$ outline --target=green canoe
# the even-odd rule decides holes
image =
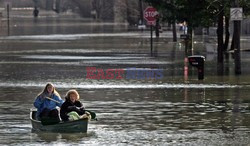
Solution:
[[[49,125],[43,125],[40,120],[36,120],[36,112],[35,110],[31,110],[30,114],[30,118],[32,126],[32,130],[34,131],[38,131],[55,132],[59,132],[68,133],[79,132],[86,133],[88,128],[88,119],[83,119],[72,121],[65,122],[61,122],[57,124]]]

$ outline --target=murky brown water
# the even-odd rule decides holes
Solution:
[[[204,45],[204,38],[197,39],[193,53],[206,56],[205,80],[198,82],[196,71],[189,66],[189,76],[184,78],[184,46],[180,43],[172,43],[169,34],[165,32],[165,36],[155,43],[155,57],[151,57],[148,40],[149,32],[128,32],[126,26],[119,27],[109,24],[110,28],[106,28],[100,23],[90,23],[75,19],[58,19],[47,26],[48,30],[41,29],[38,33],[35,25],[17,24],[21,28],[27,27],[29,31],[13,30],[16,35],[8,37],[0,37],[0,131],[0,144],[13,145],[31,145],[50,144],[69,145],[76,144],[99,145],[228,145],[248,145],[250,141],[250,116],[249,83],[250,79],[249,60],[249,52],[243,52],[242,57],[242,76],[234,76],[233,60],[229,58],[229,64],[225,64],[225,76],[218,76],[216,68],[216,56],[214,52],[206,53],[205,48],[214,50],[214,42]],[[71,88],[77,89],[86,108],[96,112],[99,120],[90,122],[88,134],[37,133],[32,132],[29,117],[29,111],[36,95],[45,86],[46,82],[53,82],[62,96]],[[107,79],[99,80],[87,79],[86,67],[94,67],[105,70],[110,69],[125,69],[124,79]],[[129,68],[134,68],[147,70],[156,69],[163,69],[163,79],[129,79],[125,76]],[[44,19],[40,18],[38,27],[44,26],[52,18]],[[248,46],[248,40],[244,40],[243,45]],[[57,25],[64,29],[58,30]],[[89,30],[91,26],[95,31]],[[26,20],[31,21],[31,17]],[[80,30],[78,34],[74,33]],[[45,34],[39,36],[36,34]]]

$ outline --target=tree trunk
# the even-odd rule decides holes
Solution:
[[[52,10],[53,6],[53,1],[49,0],[46,0],[46,10]]]
[[[217,34],[217,44],[218,42],[217,51],[218,53],[217,58],[217,62],[219,63],[223,63],[223,31],[224,33],[223,24],[223,17],[224,15],[223,6],[220,6],[220,12],[218,18]]]
[[[79,9],[79,13],[82,17],[91,18],[92,3],[92,1],[90,0],[71,0],[71,2],[75,4]]]
[[[229,28],[229,17],[225,17],[225,41],[223,49],[224,52],[227,51],[229,42],[230,35]]]
[[[237,20],[238,21],[234,21],[234,57],[235,69],[235,73],[236,75],[240,75],[241,73],[241,62],[240,47],[240,41],[241,25],[241,21]],[[239,0],[235,0],[234,3],[235,1],[234,5],[235,7],[239,7]]]
[[[143,11],[143,7],[142,0],[139,0],[139,6],[140,16],[139,25],[144,25]]]
[[[156,19],[155,31],[156,37],[159,38],[159,29],[160,25],[159,22],[159,18]]]
[[[177,37],[176,26],[176,22],[174,21],[172,25],[173,27],[172,31],[173,35],[173,42],[177,42]]]
[[[233,34],[231,44],[230,50],[234,50],[234,44],[235,32],[233,32]]]
[[[234,21],[234,29],[235,33],[234,40],[234,58],[235,62],[234,60],[235,64],[235,74],[237,75],[241,74],[241,64],[240,49],[240,34],[241,22],[239,21]]]
[[[193,49],[193,27],[188,25],[187,24],[188,28],[188,32],[187,33],[189,37],[188,40],[188,45],[187,47],[188,51],[187,49],[188,52]]]
[[[55,5],[55,11],[56,13],[60,13],[60,10],[61,0],[56,0]]]
[[[102,5],[103,5],[101,0],[93,0],[92,3],[92,10],[96,11],[96,19],[99,19],[100,18],[100,14],[102,10],[100,9],[102,9]]]

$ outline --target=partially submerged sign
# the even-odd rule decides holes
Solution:
[[[243,12],[242,8],[231,8],[230,11],[230,17],[231,21],[239,21],[243,20]]]

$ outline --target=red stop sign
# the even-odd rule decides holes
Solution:
[[[151,7],[147,7],[144,11],[144,19],[147,20],[148,24],[151,25],[155,24],[156,18],[156,17],[158,14],[157,10],[155,8]]]

